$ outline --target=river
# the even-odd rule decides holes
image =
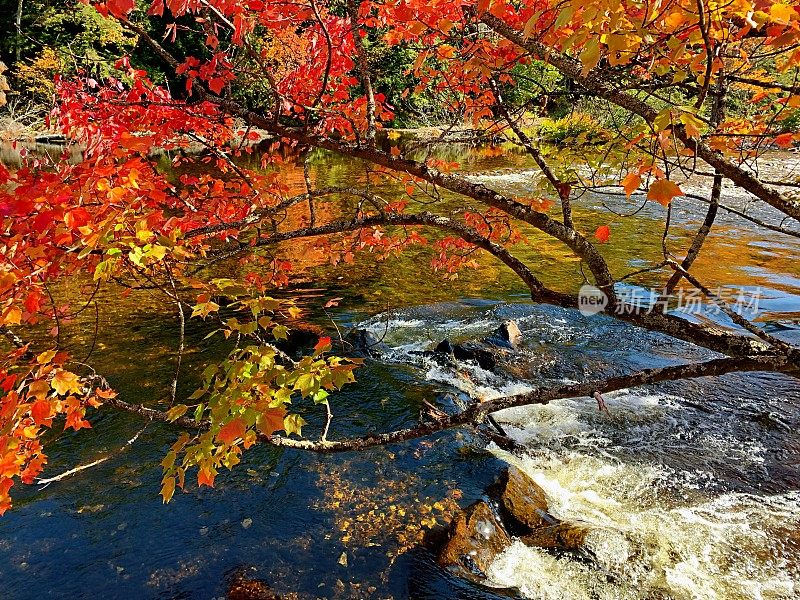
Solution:
[[[359,453],[324,457],[256,445],[233,471],[218,475],[215,489],[189,487],[164,506],[159,496],[160,461],[177,434],[168,425],[150,424],[131,446],[124,445],[143,425],[136,417],[101,409],[92,416],[93,429],[52,435],[46,477],[112,452],[111,460],[47,487],[15,486],[15,508],[0,519],[0,594],[4,598],[221,598],[235,573],[264,580],[277,592],[299,598],[493,598],[493,593],[459,582],[437,568],[421,541],[426,532],[448,522],[455,509],[479,499],[506,461],[519,466],[546,490],[554,516],[591,523],[595,564],[515,544],[492,565],[491,582],[533,599],[629,598],[788,599],[800,594],[800,382],[783,376],[757,373],[658,385],[608,395],[608,413],[599,413],[593,399],[570,399],[495,415],[527,452],[512,456],[467,431],[449,431],[427,439]],[[485,257],[478,268],[447,282],[423,270],[431,251],[423,247],[379,262],[357,255],[355,264],[330,265],[307,244],[294,242],[279,251],[299,272],[290,290],[302,298],[310,320],[329,330],[360,326],[384,337],[391,350],[379,361],[368,361],[357,373],[358,383],[333,397],[333,436],[357,435],[415,424],[425,400],[454,405],[476,394],[487,397],[527,390],[531,383],[465,365],[457,370],[444,368],[417,353],[444,339],[477,339],[508,318],[518,321],[532,382],[561,382],[708,357],[710,352],[598,316],[531,304],[514,274]],[[697,277],[730,291],[745,286],[759,297],[757,316],[773,334],[800,344],[800,239],[773,233],[765,236],[745,221],[723,212],[696,268]],[[126,400],[154,405],[166,396],[173,372],[178,323],[167,302],[147,295],[125,299],[111,289],[104,291],[97,345],[92,361]],[[611,241],[601,247],[615,274],[635,270],[660,254],[664,209],[652,202],[634,219],[614,219]],[[526,156],[483,149],[451,148],[448,154],[476,179],[509,194],[525,195],[536,173]],[[544,283],[565,291],[578,289],[580,267],[561,247],[528,230],[526,243],[514,251],[542,269]],[[225,344],[203,339],[208,330],[199,323],[189,328],[190,352],[179,394],[192,393],[203,365],[223,357]],[[364,165],[325,154],[315,155],[311,172],[318,184],[339,185],[361,180]],[[576,223],[587,232],[610,220],[602,205],[625,208],[618,198],[589,193],[576,201]],[[685,243],[704,215],[692,202],[676,200],[669,244]],[[67,327],[73,350],[90,345],[95,317],[84,313]],[[306,435],[318,435],[325,416],[310,410]],[[300,187],[303,174],[294,166],[280,172],[290,187]],[[64,298],[79,296],[82,282],[68,282],[57,291]],[[773,160],[781,173],[798,167],[790,156]],[[384,196],[402,196],[402,186],[382,185]],[[722,320],[712,310],[686,318]],[[739,205],[747,200],[727,191],[726,201]],[[324,311],[319,307],[334,297],[339,304]],[[655,285],[660,279],[654,274],[640,285]]]

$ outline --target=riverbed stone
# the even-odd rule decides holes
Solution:
[[[463,361],[470,360],[476,362],[482,369],[493,372],[495,370],[497,363],[495,352],[476,343],[456,344],[452,343],[449,339],[444,339],[434,348],[434,356],[439,355],[446,355],[458,361]]]
[[[509,466],[500,475],[498,481],[492,491],[492,495],[496,497],[504,512],[504,516],[523,532],[527,532],[546,525],[551,525],[557,522],[548,512],[548,503],[544,490],[524,472],[515,466]]]
[[[269,586],[263,581],[256,579],[249,579],[242,576],[236,576],[230,582],[225,600],[280,600],[281,597],[271,590]]]
[[[388,351],[389,347],[379,338],[369,331],[362,328],[354,328],[349,330],[345,337],[345,342],[351,345],[351,351],[359,356],[376,357]]]
[[[451,524],[447,541],[439,553],[438,560],[439,565],[449,570],[454,574],[470,580],[485,579],[488,569],[497,556],[511,544],[511,538],[487,502],[480,500],[469,506],[455,518]]]

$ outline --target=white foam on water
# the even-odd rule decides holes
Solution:
[[[640,598],[644,597],[715,600],[742,599],[787,599],[800,597],[800,560],[796,545],[787,544],[786,536],[800,527],[800,492],[766,496],[735,493],[712,494],[693,487],[691,474],[677,474],[667,467],[642,460],[622,459],[613,453],[629,442],[634,456],[638,445],[658,444],[664,433],[658,430],[671,421],[676,428],[684,428],[678,398],[621,391],[606,398],[613,417],[603,416],[587,400],[575,399],[500,412],[495,417],[530,449],[520,457],[490,446],[495,455],[519,467],[543,488],[547,496],[551,513],[559,519],[579,522],[591,530],[584,546],[594,554],[593,561],[565,555],[557,556],[517,541],[499,557],[488,571],[493,585],[517,587],[528,598],[569,600],[585,598]],[[719,437],[720,451],[737,451],[735,440]]]
[[[429,381],[442,383],[455,388],[473,398],[484,400],[492,400],[497,398],[527,393],[532,391],[536,388],[522,382],[507,379],[485,370],[476,364],[470,361],[461,362],[457,371],[449,367],[440,365],[434,361],[426,360],[425,362],[428,367],[424,377]]]

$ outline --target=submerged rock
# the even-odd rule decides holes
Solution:
[[[365,329],[359,328],[354,328],[349,330],[344,339],[348,343],[352,346],[352,351],[358,355],[372,357],[385,353],[389,347],[372,333]]]
[[[439,553],[438,560],[439,565],[456,575],[473,581],[485,579],[488,569],[497,556],[511,544],[511,539],[492,509],[486,502],[481,500],[469,506],[453,520],[450,527],[447,541]]]
[[[548,503],[543,489],[526,474],[516,467],[510,466],[501,473],[497,483],[490,491],[491,495],[497,498],[498,502],[505,514],[503,515],[517,529],[525,533],[543,526],[553,525],[559,522],[548,513]]]
[[[496,373],[500,367],[513,358],[515,363],[521,357],[514,352],[518,347],[521,337],[521,332],[515,321],[506,321],[489,335],[478,341],[467,342],[462,344],[452,342],[448,339],[442,340],[434,349],[433,356],[449,356],[458,361],[475,361],[482,369]]]
[[[493,352],[476,344],[452,344],[449,339],[445,339],[436,346],[433,354],[448,355],[459,361],[471,360],[477,363],[483,369],[489,371],[494,371],[496,367],[497,361]]]

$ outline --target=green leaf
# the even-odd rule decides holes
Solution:
[[[178,404],[167,411],[166,416],[168,421],[173,422],[185,414],[189,407],[183,404]]]

